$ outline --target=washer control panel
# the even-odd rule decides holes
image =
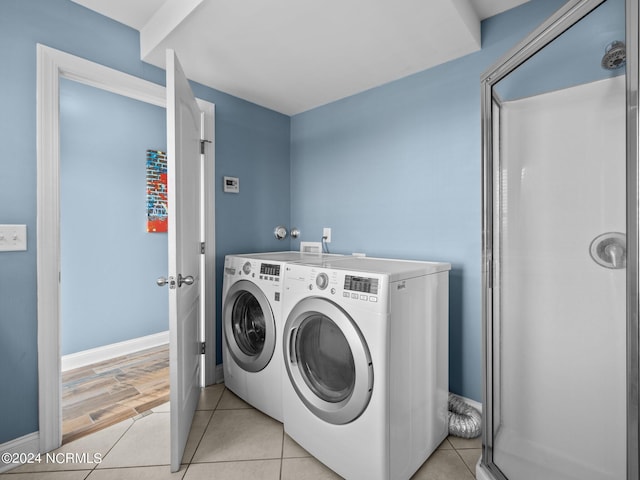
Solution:
[[[238,257],[228,256],[225,259],[225,275],[234,277],[247,278],[253,281],[262,281],[261,284],[270,284],[277,286],[282,284],[282,278],[284,274],[284,264],[276,263],[271,263],[261,262],[257,260],[249,260]]]
[[[276,281],[280,281],[280,277],[281,265],[276,264],[261,263],[260,268],[260,278],[262,279]]]

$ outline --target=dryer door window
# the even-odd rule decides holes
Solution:
[[[327,402],[337,403],[345,400],[351,395],[355,386],[355,367],[353,355],[348,342],[341,330],[329,317],[319,314],[311,314],[303,320],[298,328],[295,345],[296,355],[302,377],[307,386],[321,399]]]
[[[223,326],[225,341],[229,352],[237,364],[246,371],[255,372],[264,369],[271,359],[275,348],[276,330],[274,317],[268,300],[263,291],[250,281],[243,280],[234,284],[227,292],[223,306]]]
[[[346,424],[358,418],[367,407],[373,390],[373,367],[368,347],[358,327],[351,317],[339,306],[328,300],[316,297],[311,297],[303,300],[294,307],[286,321],[284,346],[285,362],[288,376],[298,396],[308,409],[321,419],[333,424]]]

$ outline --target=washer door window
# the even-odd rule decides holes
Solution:
[[[224,303],[223,314],[225,340],[229,351],[236,362],[244,371],[255,372],[264,369],[271,359],[275,346],[276,331],[274,317],[268,301],[262,290],[250,281],[243,280],[236,283],[229,289]]]
[[[289,315],[285,328],[286,341],[284,349],[286,366],[290,381],[302,402],[318,417],[332,424],[346,424],[356,419],[366,408],[370,400],[373,384],[373,370],[370,354],[365,341],[358,327],[344,310],[330,301],[319,298],[312,297],[300,301]]]

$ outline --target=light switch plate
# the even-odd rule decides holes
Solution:
[[[0,226],[0,251],[27,251],[27,236],[26,225],[8,225],[4,224]]]

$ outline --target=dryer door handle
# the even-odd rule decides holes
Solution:
[[[297,365],[297,359],[296,350],[295,346],[298,327],[297,327],[290,330],[289,341],[289,351],[290,363],[295,365],[296,363]]]

